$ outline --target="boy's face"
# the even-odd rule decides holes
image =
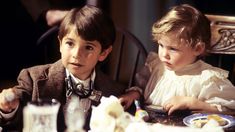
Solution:
[[[88,41],[84,40],[72,30],[72,31],[65,36],[60,41],[60,51],[63,65],[75,76],[80,79],[83,80],[87,79],[90,75],[98,61],[103,61],[108,55],[111,51],[112,47],[109,48],[101,52],[102,50],[101,44],[97,41]]]
[[[195,49],[186,44],[187,43],[183,40],[180,41],[176,36],[175,34],[166,34],[168,35],[163,35],[158,42],[159,43],[158,50],[158,54],[160,59],[163,63],[167,69],[174,71],[180,70],[181,69],[187,65],[191,64],[195,61],[197,57],[200,53]]]

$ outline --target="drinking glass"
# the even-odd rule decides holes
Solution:
[[[27,107],[26,105],[23,111],[23,132],[57,132],[57,116],[60,105],[60,103],[55,99],[39,99],[41,100],[28,102]]]

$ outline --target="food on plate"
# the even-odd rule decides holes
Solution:
[[[207,115],[205,118],[201,118],[193,120],[193,122],[194,126],[200,128],[204,126],[209,120],[213,120],[217,121],[220,126],[224,126],[227,125],[228,122],[226,120],[220,116],[216,114],[209,114],[211,115]]]
[[[197,119],[193,121],[193,125],[196,127],[200,128],[204,126],[208,121],[208,119],[206,118],[199,118],[201,119]]]
[[[207,116],[208,120],[213,119],[218,122],[220,126],[223,126],[227,124],[227,121],[220,116],[216,114],[211,114],[213,115],[209,115]]]

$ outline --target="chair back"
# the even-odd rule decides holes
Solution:
[[[36,43],[38,47],[43,49],[44,59],[44,63],[52,63],[59,59],[60,59],[59,44],[58,37],[57,39],[59,28],[58,24],[57,26],[52,27],[49,29],[44,33],[40,36]]]
[[[133,85],[134,78],[135,74],[144,64],[145,60],[147,56],[147,52],[144,46],[141,42],[134,34],[123,28],[117,27],[116,28],[116,40],[113,46],[113,50],[106,63],[105,72],[112,77],[112,79],[122,83],[129,87]]]
[[[235,85],[235,17],[233,16],[216,15],[212,15],[206,14],[207,18],[210,20],[211,30],[211,35],[212,33],[211,40],[211,49],[208,51],[211,55],[209,59],[207,59],[207,61],[211,61],[212,64],[219,67],[229,71],[230,72],[229,77],[229,78]]]

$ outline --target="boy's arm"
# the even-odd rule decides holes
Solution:
[[[140,94],[143,94],[144,91],[151,75],[151,73],[156,66],[156,62],[157,64],[158,62],[156,58],[159,56],[154,52],[150,52],[148,55],[148,57],[146,59],[145,64],[136,74],[134,79],[133,86],[127,89],[126,91],[128,91],[135,90],[140,92]]]
[[[124,108],[124,109],[128,109],[134,101],[135,100],[136,100],[140,99],[141,95],[142,95],[147,84],[148,80],[150,76],[150,72],[147,66],[144,66],[135,76],[134,83],[133,87],[131,87],[127,89],[126,88],[126,93],[119,98]]]
[[[17,125],[18,128],[18,124],[22,123],[23,122],[19,122],[22,118],[22,113],[23,107],[27,102],[27,101],[31,99],[31,96],[30,91],[32,91],[33,90],[29,88],[32,88],[32,79],[30,75],[28,70],[24,69],[22,69],[18,77],[18,84],[11,88],[4,89],[0,94],[0,125],[3,126],[13,126]],[[25,94],[26,92],[27,94],[27,95]],[[24,99],[23,97],[24,94]]]
[[[0,118],[5,120],[9,120],[9,119],[13,118],[18,109],[19,104],[14,110],[8,113],[6,113],[0,110]]]
[[[159,56],[154,52],[150,52],[148,55],[147,59],[146,59],[144,67],[143,66],[137,74],[136,74],[134,79],[133,86],[127,89],[126,90],[126,94],[122,95],[120,98],[121,103],[122,103],[125,109],[129,108],[132,103],[133,103],[135,99],[138,99],[143,100],[142,96],[140,95],[143,95],[145,89],[151,75],[152,68],[153,70],[157,64],[154,64],[159,62],[155,59]]]
[[[13,89],[11,88],[7,89],[4,89],[0,94],[0,119],[1,125],[3,125],[7,123],[7,121],[13,118],[18,109],[19,104],[19,100],[16,95]]]

